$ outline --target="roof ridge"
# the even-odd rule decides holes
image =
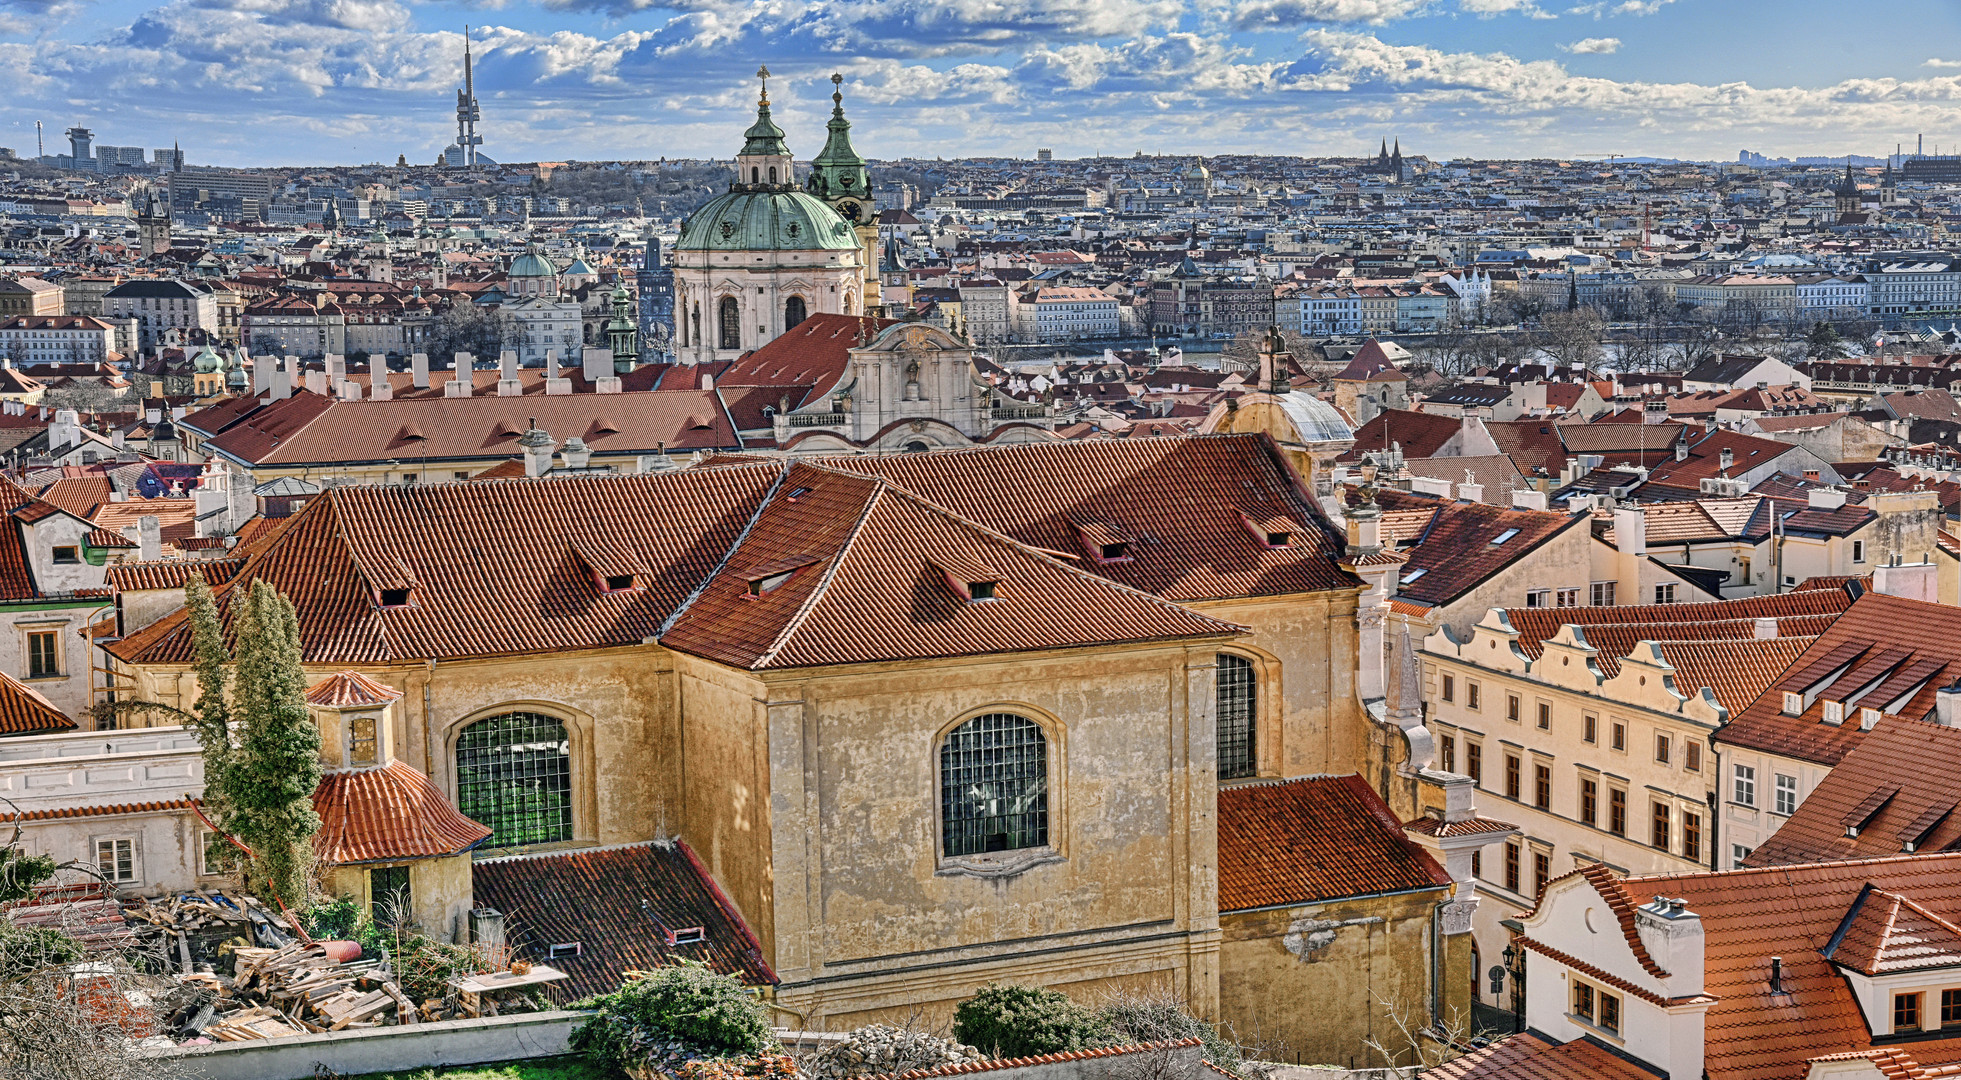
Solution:
[[[829,559],[823,574],[773,640],[750,663],[750,668],[759,668],[767,664],[794,636],[814,611],[847,558],[889,485],[882,477],[862,473],[858,479],[872,482],[872,490],[863,502],[855,523]],[[785,469],[786,478],[790,469]]]
[[[665,637],[686,611],[690,609],[712,582],[720,577],[737,551],[743,546],[765,509],[770,506],[795,462],[785,458],[783,462],[752,463],[759,466],[766,465],[777,470],[777,477],[765,492],[742,529],[733,540],[712,569],[701,578],[683,600],[654,631],[656,639]],[[743,468],[743,464],[725,468]]]

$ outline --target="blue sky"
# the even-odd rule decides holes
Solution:
[[[430,161],[451,138],[463,23],[474,25],[486,154],[500,160],[730,156],[753,109],[755,66],[768,63],[778,115],[801,157],[820,149],[831,71],[842,72],[859,150],[877,157],[1120,153],[1361,153],[1388,136],[1432,157],[1640,154],[1732,160],[1742,147],[1774,155],[1883,153],[1915,136],[1961,149],[1961,3],[1948,0],[1366,0],[160,0],[0,0],[0,144],[31,153],[35,119],[57,132],[82,122],[104,143],[158,147],[180,139],[192,163],[277,164]]]

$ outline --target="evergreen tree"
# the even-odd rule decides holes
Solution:
[[[229,831],[230,803],[229,773],[236,757],[229,726],[231,715],[226,689],[231,676],[231,660],[214,596],[202,575],[192,575],[185,589],[196,658],[194,667],[200,691],[194,707],[196,730],[202,750],[205,782],[203,802],[206,815],[217,828]]]
[[[237,755],[226,771],[232,830],[253,853],[246,872],[247,887],[264,900],[283,901],[296,912],[308,901],[314,861],[311,839],[321,824],[310,799],[323,774],[319,758],[321,735],[307,707],[296,614],[291,602],[266,581],[256,579],[234,613],[236,706],[240,735]]]

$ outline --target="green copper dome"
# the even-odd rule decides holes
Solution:
[[[193,359],[194,371],[201,373],[210,373],[220,371],[224,366],[224,359],[207,344],[203,348]]]
[[[547,277],[554,276],[556,271],[550,261],[536,251],[535,247],[528,247],[526,251],[513,260],[507,276],[511,278],[530,277]]]
[[[799,191],[731,191],[702,206],[683,226],[674,250],[687,251],[766,252],[777,251],[856,251],[857,241],[853,230],[834,210],[812,195]]]
[[[851,145],[849,134],[851,125],[842,110],[841,75],[834,74],[831,78],[835,86],[833,114],[828,124],[828,139],[821,152],[812,162],[812,169],[806,184],[807,191],[835,205],[840,200],[850,198],[861,204],[870,198],[870,177],[864,160]]]

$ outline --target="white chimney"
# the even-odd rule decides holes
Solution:
[[[255,395],[271,389],[274,379],[274,371],[278,362],[277,357],[265,356],[257,356],[250,359],[253,377],[252,390]]]
[[[499,359],[500,380],[514,380],[518,378],[519,359],[518,354],[515,350],[502,350]]]
[[[324,364],[326,376],[329,385],[337,388],[341,382],[345,381],[347,371],[345,358],[343,354],[325,353],[324,358]]]
[[[547,349],[544,358],[545,377],[547,381],[559,378],[559,371],[558,354],[556,349]]]
[[[551,470],[554,445],[549,435],[535,426],[536,422],[532,417],[531,426],[516,440],[524,455],[527,477],[540,477]]]
[[[1512,491],[1512,507],[1520,509],[1544,511],[1548,509],[1549,505],[1547,493],[1531,488],[1519,488]]]
[[[599,380],[612,376],[614,369],[614,362],[611,350],[605,347],[586,347],[583,351],[583,375],[588,382],[596,384]]]
[[[1845,492],[1834,487],[1819,487],[1808,490],[1808,505],[1813,508],[1834,510],[1844,506],[1848,500]]]
[[[1779,637],[1779,625],[1776,617],[1765,616],[1754,619],[1753,631],[1755,639],[1774,639]]]
[[[517,397],[522,396],[522,383],[517,377],[499,378],[497,385],[497,395],[501,397]]]
[[[1622,555],[1639,557],[1646,555],[1645,530],[1645,514],[1641,509],[1633,507],[1617,507],[1614,511],[1615,546]]]
[[[388,367],[384,358],[376,357],[371,359],[369,371],[370,377],[370,399],[376,401],[392,400],[392,384]]]
[[[328,385],[327,374],[324,370],[307,369],[304,374],[306,389],[313,393],[325,396],[328,392]]]
[[[466,398],[471,396],[472,382],[469,378],[469,371],[453,372],[451,379],[445,383],[443,389],[445,398]]]
[[[158,515],[142,515],[138,522],[138,538],[139,558],[144,561],[153,561],[162,558],[161,546],[160,523]]]
[[[605,376],[594,381],[595,392],[601,394],[619,394],[623,392],[622,380],[616,376]]]
[[[475,358],[473,354],[468,352],[454,352],[452,360],[452,370],[458,372],[473,371],[475,366]]]
[[[1471,482],[1456,484],[1457,498],[1462,501],[1478,503],[1483,502],[1484,489],[1483,485]]]
[[[430,385],[430,366],[428,354],[422,352],[412,353],[411,362],[412,386],[417,389],[427,389]]]
[[[1897,556],[1873,569],[1873,591],[1887,595],[1933,603],[1940,603],[1938,566],[1929,562],[1901,563]]]
[[[1939,688],[1935,701],[1935,718],[1940,725],[1953,727],[1961,723],[1961,714],[1957,714],[1957,702],[1961,702],[1961,682]]]
[[[590,449],[579,436],[572,436],[560,449],[566,469],[581,470],[587,468],[591,454]]]

